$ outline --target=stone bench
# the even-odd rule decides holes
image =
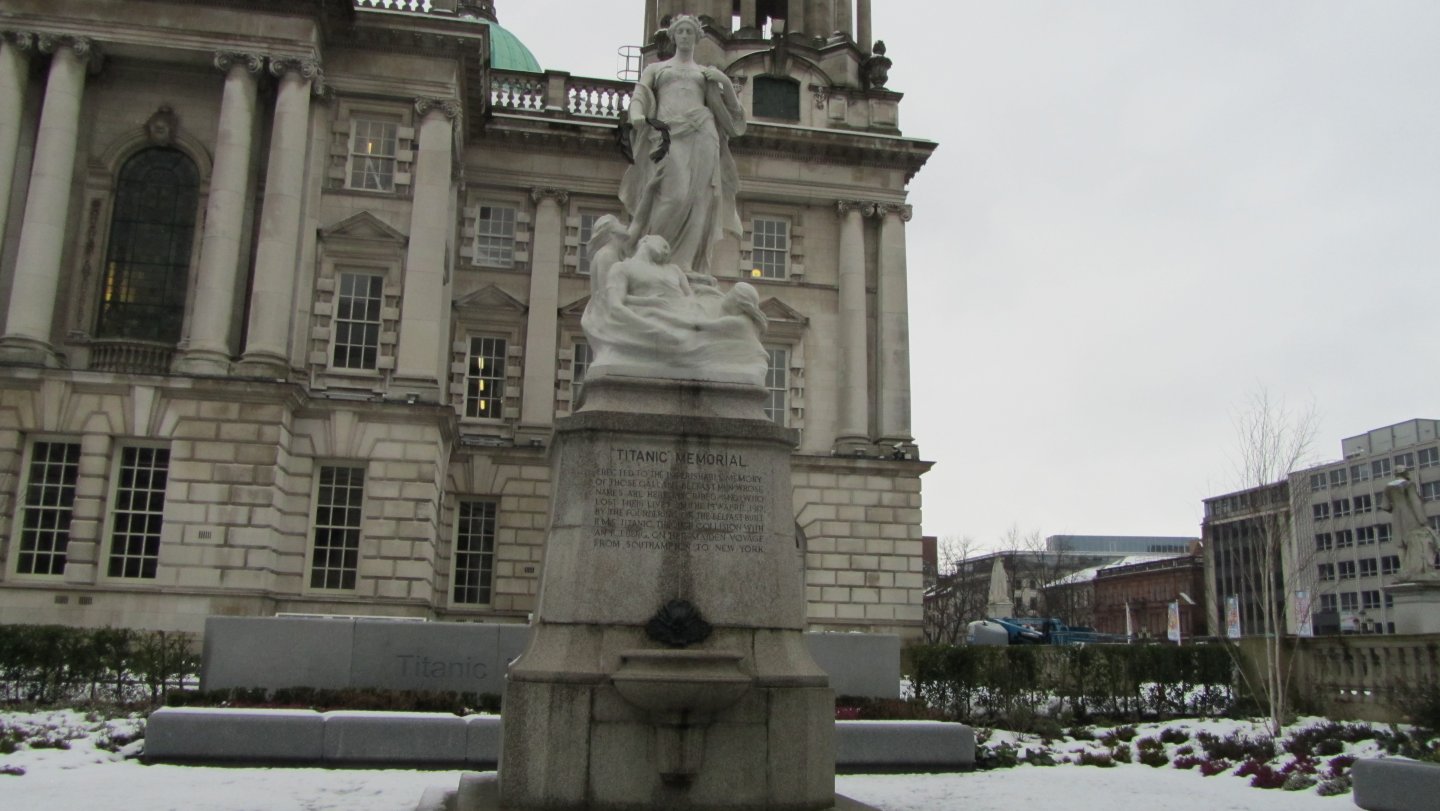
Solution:
[[[149,715],[143,758],[148,762],[191,763],[266,763],[280,765],[378,766],[495,769],[501,745],[501,717],[492,715],[457,716],[441,713],[420,713],[202,708],[164,708]],[[927,722],[836,721],[836,770],[849,773],[961,771],[974,767],[975,741],[971,727],[953,723]]]
[[[1353,764],[1353,800],[1357,806],[1368,811],[1433,811],[1440,796],[1440,765],[1407,760],[1386,758],[1382,759],[1360,759]]]

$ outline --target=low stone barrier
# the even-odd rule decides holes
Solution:
[[[1434,811],[1440,801],[1440,765],[1400,759],[1358,759],[1353,766],[1353,799],[1357,806],[1368,811]]]
[[[499,757],[501,717],[491,715],[457,716],[440,713],[420,713],[202,708],[163,708],[149,715],[143,758],[148,762],[179,763],[229,763],[355,767],[371,766],[494,769]],[[973,767],[976,741],[970,727],[956,723],[926,722],[840,721],[836,723],[836,769],[847,773],[963,771]]]
[[[507,665],[522,653],[529,638],[528,625],[492,623],[411,622],[374,619],[302,617],[239,618],[215,616],[206,619],[201,676],[201,689],[260,688],[357,688],[502,694]],[[878,634],[806,633],[806,644],[819,666],[827,672],[835,694],[898,699],[900,676],[900,637]]]
[[[975,737],[972,728],[963,724],[921,721],[838,721],[836,725],[836,771],[852,773],[935,772],[965,771],[973,768],[975,757]]]

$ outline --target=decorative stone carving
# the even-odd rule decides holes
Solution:
[[[13,30],[7,30],[5,31],[0,31],[0,38],[22,51],[31,51],[37,49],[37,36],[34,32]]]
[[[888,81],[888,72],[893,63],[889,58],[885,56],[886,48],[883,41],[877,40],[874,44],[871,55],[862,62],[861,71],[867,88],[874,89],[883,89]]]
[[[652,640],[671,647],[684,647],[702,642],[710,636],[713,630],[711,625],[705,621],[700,611],[688,601],[681,599],[671,599],[648,622],[645,627],[647,636]]]
[[[283,78],[287,73],[294,72],[311,82],[312,93],[317,96],[323,96],[325,92],[324,76],[323,69],[318,59],[312,58],[286,57],[275,58],[271,57],[269,67],[270,73],[277,78]]]
[[[1399,577],[1400,581],[1430,580],[1437,577],[1435,559],[1440,547],[1440,539],[1427,523],[1423,500],[1416,485],[1412,480],[1409,468],[1402,466],[1395,470],[1396,478],[1386,484],[1382,497],[1381,508],[1391,513],[1395,536],[1401,546],[1401,562]]]
[[[220,71],[227,72],[235,65],[242,65],[247,72],[253,75],[258,75],[264,68],[264,58],[262,54],[224,51],[217,51],[214,57],[213,64]]]
[[[658,235],[644,236],[633,257],[621,261],[615,243],[623,232],[617,219],[608,215],[596,223],[590,244],[592,287],[594,291],[581,321],[594,353],[587,379],[613,374],[634,377],[717,381],[760,385],[764,383],[767,355],[760,342],[766,323],[755,287],[740,281],[723,294],[710,276],[688,273],[670,261],[669,245]]]
[[[562,206],[568,202],[569,192],[565,190],[554,187],[532,187],[530,194],[532,201],[537,204],[542,200],[548,198],[554,198],[558,204]]]
[[[902,222],[908,222],[912,219],[913,207],[907,204],[899,204],[887,203],[880,205],[880,215],[883,216],[893,213],[899,216]]]
[[[462,107],[457,99],[444,97],[416,97],[414,104],[415,112],[422,117],[433,111],[441,111],[448,119],[455,120],[460,116]]]
[[[146,134],[151,143],[157,146],[169,146],[173,145],[179,126],[178,117],[168,105],[162,105],[150,117],[144,126]]]
[[[87,64],[91,72],[98,69],[102,60],[102,54],[97,44],[90,37],[48,33],[41,32],[33,35],[36,48],[40,53],[49,54],[55,53],[59,49],[70,48],[81,63]]]

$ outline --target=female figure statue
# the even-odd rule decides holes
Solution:
[[[744,113],[730,79],[719,69],[694,62],[694,49],[702,34],[701,24],[692,16],[680,15],[668,29],[676,50],[673,58],[647,66],[634,90],[628,113],[634,162],[622,180],[620,197],[631,217],[624,253],[628,256],[644,235],[662,236],[670,247],[671,260],[686,272],[708,274],[712,246],[728,231],[739,236],[743,231],[736,208],[737,172],[728,148],[728,138],[744,134]]]
[[[1436,533],[1427,524],[1423,501],[1407,467],[1401,466],[1396,469],[1395,478],[1384,487],[1380,508],[1391,513],[1394,534],[1400,545],[1401,554],[1400,579],[1405,580],[1427,579],[1434,576],[1437,547]]]

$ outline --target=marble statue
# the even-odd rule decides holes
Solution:
[[[768,357],[760,342],[766,323],[755,287],[740,281],[723,291],[710,269],[711,248],[728,233],[743,232],[735,204],[737,176],[727,139],[744,133],[744,115],[730,79],[719,69],[694,62],[694,49],[703,32],[696,18],[682,14],[668,28],[676,47],[675,56],[647,67],[636,85],[628,113],[628,151],[633,163],[622,180],[620,198],[631,218],[628,226],[610,214],[596,221],[589,244],[592,292],[581,323],[593,352],[586,380],[612,375],[740,383],[763,386]]]
[[[1398,579],[1402,581],[1432,578],[1436,576],[1435,557],[1440,545],[1440,539],[1427,522],[1422,499],[1408,469],[1402,466],[1396,469],[1396,478],[1385,485],[1380,508],[1391,513],[1394,534],[1401,546],[1401,563]]]
[[[694,49],[702,34],[701,24],[692,16],[681,15],[668,28],[676,49],[674,57],[646,67],[634,89],[628,113],[634,162],[622,180],[620,198],[631,217],[627,245],[633,248],[644,235],[659,235],[669,243],[673,262],[688,272],[708,273],[712,247],[727,232],[740,236],[742,229],[735,203],[738,178],[727,140],[745,132],[744,113],[730,79],[720,69],[695,63]]]
[[[620,260],[617,245],[623,236],[622,226],[609,215],[597,222],[591,248],[592,296],[581,320],[593,352],[587,379],[613,374],[632,376],[711,380],[763,385],[767,356],[759,340],[767,322],[759,307],[759,296],[754,287],[741,281],[722,294],[709,277],[701,277],[696,285],[680,266],[672,262],[669,245],[661,235],[642,236],[633,256]]]

